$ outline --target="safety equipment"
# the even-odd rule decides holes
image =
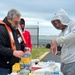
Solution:
[[[8,25],[5,24],[7,23],[5,23],[1,20],[0,19],[0,24],[1,24],[5,25],[6,28],[8,32],[10,39],[12,50],[16,50],[16,48],[13,36],[11,29]],[[22,34],[20,27],[20,24],[18,27],[18,30],[21,36],[24,43],[25,44],[26,44],[25,40]]]

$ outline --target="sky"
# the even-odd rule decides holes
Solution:
[[[25,20],[26,21],[26,25],[39,25],[40,29],[40,34],[45,35],[45,34],[48,35],[57,35],[61,32],[60,31],[55,29],[52,25],[51,22],[52,17],[53,19],[54,12],[58,9],[62,8],[63,9],[68,13],[70,18],[73,19],[75,19],[75,7],[74,9],[75,4],[75,0],[0,0],[0,19],[2,19],[6,16],[8,11],[12,8],[14,8],[20,11],[21,15],[21,18],[22,16]]]

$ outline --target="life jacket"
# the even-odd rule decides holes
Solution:
[[[7,25],[5,24],[7,23],[5,23],[1,20],[0,19],[0,24],[1,24],[5,25],[6,28],[8,32],[10,39],[11,46],[12,50],[16,50],[16,46],[15,45],[14,39],[11,28]],[[26,42],[23,36],[20,26],[18,26],[18,30],[22,39],[22,40],[24,43],[25,45],[26,43]]]

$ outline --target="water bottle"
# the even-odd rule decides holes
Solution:
[[[31,56],[31,52],[30,51],[26,51],[23,57],[30,57]]]
[[[57,66],[55,65],[54,71],[54,75],[59,75],[59,70]]]
[[[30,51],[26,51],[24,55],[21,60],[22,62],[21,67],[24,68],[25,68],[25,67],[29,69],[31,61],[31,55]]]

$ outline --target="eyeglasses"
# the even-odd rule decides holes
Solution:
[[[18,21],[14,21],[15,25],[17,25],[21,23]]]

